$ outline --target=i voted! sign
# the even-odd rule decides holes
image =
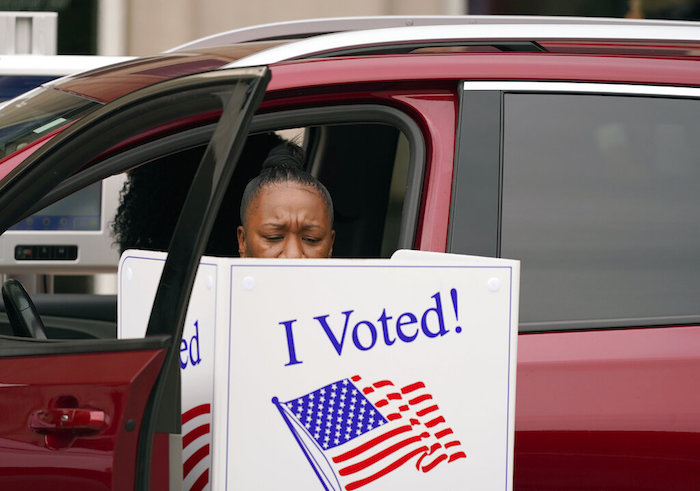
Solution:
[[[389,260],[302,260],[292,261],[238,260],[230,263],[230,312],[227,349],[220,357],[227,360],[227,381],[217,377],[214,428],[226,425],[221,442],[214,436],[214,483],[224,489],[392,490],[397,489],[507,489],[511,488],[516,342],[519,273],[517,261],[405,252]]]
[[[442,489],[511,489],[512,483],[513,434],[519,264],[514,261],[399,250],[391,260],[274,260],[203,258],[189,308],[180,357],[183,382],[183,412],[207,406],[212,414],[206,435],[186,438],[191,448],[207,447],[209,468],[192,472],[192,455],[184,455],[185,489],[317,489],[321,490]],[[119,278],[142,277],[154,260],[132,252]],[[152,293],[119,292],[131,301],[120,301],[121,312],[153,301]]]

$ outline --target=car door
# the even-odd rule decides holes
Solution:
[[[180,408],[178,352],[190,291],[202,251],[234,167],[253,112],[261,100],[270,75],[265,67],[211,72],[178,78],[142,89],[96,109],[68,127],[14,169],[0,184],[0,232],[27,215],[33,204],[77,170],[99,166],[100,157],[130,146],[173,125],[220,113],[217,126],[198,169],[176,227],[144,339],[46,340],[0,335],[0,489],[131,489],[166,488],[168,479],[166,448],[154,442],[167,442],[167,435],[180,433]],[[152,466],[151,456],[160,463]]]

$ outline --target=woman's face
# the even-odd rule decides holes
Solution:
[[[287,258],[327,258],[331,256],[334,239],[334,231],[331,227],[331,219],[329,211],[324,200],[315,188],[295,182],[285,182],[263,186],[250,203],[246,212],[244,225],[238,227],[237,233],[240,257]]]

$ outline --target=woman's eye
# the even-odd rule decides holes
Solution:
[[[283,239],[283,237],[279,235],[272,235],[270,236],[264,236],[264,239],[267,241],[271,242],[275,242]]]
[[[303,237],[303,240],[306,242],[313,244],[320,242],[320,239],[315,237]]]

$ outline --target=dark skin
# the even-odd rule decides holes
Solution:
[[[251,201],[244,218],[244,224],[237,229],[240,257],[285,258],[326,258],[331,257],[335,234],[331,226],[331,216],[323,198],[315,188],[295,182],[286,182],[264,186]]]

